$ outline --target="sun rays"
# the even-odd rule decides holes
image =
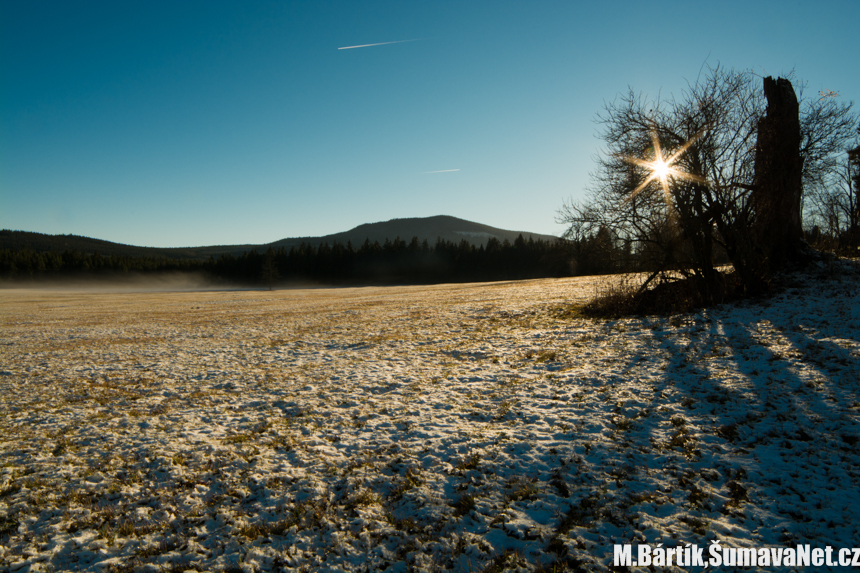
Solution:
[[[655,177],[659,179],[665,185],[670,173],[671,166],[663,160],[662,157],[657,157],[654,161],[652,165],[652,170]]]
[[[664,155],[656,129],[651,134],[653,153],[653,159],[646,159],[629,156],[622,156],[623,160],[643,168],[649,172],[645,180],[635,189],[631,192],[630,197],[634,197],[653,182],[658,181],[662,187],[665,200],[670,203],[670,191],[669,186],[672,179],[683,179],[694,182],[705,183],[705,179],[698,175],[687,172],[674,165],[686,151],[704,134],[704,130],[700,131],[687,141],[671,155]]]

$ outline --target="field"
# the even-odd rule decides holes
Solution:
[[[525,571],[609,571],[615,543],[706,546],[719,539],[723,547],[857,546],[860,533],[860,268],[845,262],[786,280],[778,296],[680,316],[598,320],[581,318],[570,309],[604,288],[605,278],[413,287],[254,291],[106,292],[0,290],[0,569],[14,571]]]

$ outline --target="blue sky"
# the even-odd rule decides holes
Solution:
[[[637,2],[268,2],[170,1],[53,2],[0,0],[0,227],[55,234],[70,233],[144,246],[182,246],[271,242],[286,237],[332,234],[371,221],[447,214],[507,229],[560,234],[554,215],[566,197],[583,197],[600,143],[593,116],[629,86],[650,96],[679,94],[706,64],[753,70],[762,75],[794,74],[807,82],[806,98],[828,88],[847,101],[860,99],[857,32],[860,1]],[[339,47],[403,40],[413,41],[345,50]]]

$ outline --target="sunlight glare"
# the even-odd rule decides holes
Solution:
[[[623,160],[647,170],[651,172],[638,187],[630,193],[630,200],[651,183],[657,180],[660,184],[667,204],[671,203],[670,199],[669,178],[684,179],[700,183],[706,183],[705,179],[700,176],[689,173],[677,168],[673,165],[687,150],[694,143],[705,133],[704,128],[687,141],[670,156],[664,157],[656,131],[652,132],[652,140],[655,160],[649,161],[634,157],[622,157]]]
[[[659,179],[664,183],[666,182],[670,174],[670,166],[664,161],[662,157],[657,157],[652,165],[652,169],[655,177]]]

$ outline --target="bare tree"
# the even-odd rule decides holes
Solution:
[[[804,138],[803,146],[805,154],[813,160],[808,162],[808,166],[818,166],[818,170],[804,168],[805,203],[808,213],[806,217],[807,225],[814,228],[815,234],[821,244],[829,248],[857,247],[860,243],[860,144],[860,125],[854,132],[852,141],[851,134],[858,118],[850,112],[851,104],[838,101],[839,93],[828,90],[819,92],[820,97],[816,105],[804,117]],[[850,144],[855,148],[847,150]]]
[[[632,91],[607,105],[597,119],[606,148],[598,158],[588,201],[584,203],[566,202],[559,211],[557,221],[569,225],[568,236],[594,234],[601,226],[610,229],[621,241],[628,241],[643,270],[651,270],[650,280],[679,272],[692,280],[704,301],[713,301],[720,278],[715,269],[715,255],[724,250],[748,289],[762,288],[768,273],[768,255],[750,231],[763,221],[762,200],[752,200],[757,191],[761,194],[763,171],[756,177],[757,147],[769,107],[759,78],[750,72],[718,68],[709,69],[677,99],[650,101]],[[832,168],[831,154],[847,141],[845,126],[856,121],[848,106],[836,106],[821,100],[802,103],[797,150],[802,171],[797,173],[803,183],[826,177]]]
[[[855,183],[860,165],[846,156],[838,173],[821,184],[814,187],[807,197],[807,223],[813,230],[812,234],[823,248],[836,250],[842,248],[857,247],[860,233],[860,192]]]
[[[849,234],[852,247],[860,249],[860,144],[849,151],[845,171],[848,186],[849,204]],[[860,140],[860,125],[858,125],[857,134]]]

